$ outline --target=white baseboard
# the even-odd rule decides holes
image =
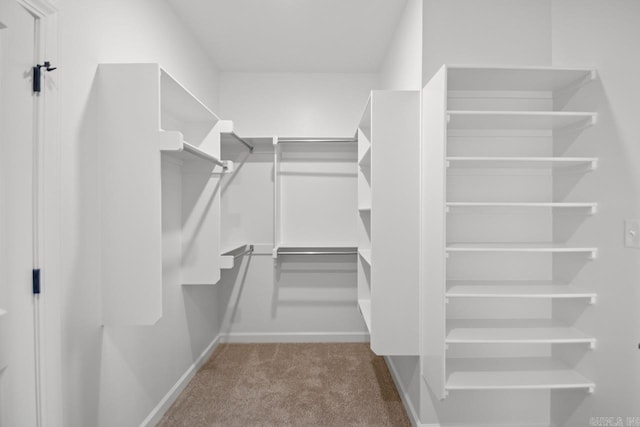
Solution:
[[[142,422],[139,427],[151,427],[157,424],[189,383],[203,364],[207,361],[213,352],[218,346],[220,342],[220,336],[218,335],[207,347],[202,353],[179,379],[161,400],[158,404]]]
[[[424,424],[420,422],[419,416],[413,405],[405,388],[404,388],[397,371],[390,357],[385,357],[385,360],[393,379],[402,401],[409,416],[411,422],[414,427],[440,427],[440,424]]]
[[[298,333],[294,332],[288,333],[247,333],[233,332],[220,337],[222,342],[231,343],[287,343],[332,342],[369,342],[369,334],[365,332],[310,332]]]

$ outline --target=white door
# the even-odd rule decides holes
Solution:
[[[0,228],[0,309],[7,312],[0,316],[0,364],[4,366],[0,372],[0,427],[28,427],[38,425],[36,391],[35,299],[32,290],[32,273],[34,256],[33,231],[33,161],[35,101],[32,92],[32,80],[31,73],[35,57],[36,19],[14,0],[0,0],[0,21],[4,28],[0,29]]]

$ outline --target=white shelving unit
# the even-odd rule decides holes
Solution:
[[[371,338],[371,348],[378,355],[419,355],[418,253],[419,239],[415,232],[419,225],[419,177],[419,91],[373,91],[358,128],[358,304]]]
[[[220,195],[218,190],[221,173],[231,170],[232,163],[220,160],[220,141],[219,118],[191,93],[157,64],[100,64],[97,77],[99,96],[99,131],[95,136],[100,139],[101,181],[99,195],[101,203],[101,249],[102,315],[104,325],[152,325],[162,316],[163,246],[162,220],[163,214],[163,187],[180,193],[182,226],[179,231],[182,244],[181,259],[177,260],[183,284],[216,284],[220,277],[219,257],[211,255],[220,254]]]
[[[576,92],[596,78],[594,70],[533,67],[500,67],[444,66],[423,89],[422,208],[421,267],[423,329],[421,357],[423,375],[433,392],[442,399],[453,390],[542,390],[569,389],[593,391],[595,384],[584,376],[577,367],[564,365],[558,357],[562,348],[588,352],[595,348],[596,337],[568,312],[583,312],[577,307],[597,303],[593,283],[580,274],[581,266],[596,258],[598,248],[592,244],[594,237],[581,233],[582,223],[597,213],[598,203],[572,189],[598,166],[591,146],[580,149],[580,136],[598,121],[596,112],[566,109]],[[554,357],[540,358],[541,353]]]

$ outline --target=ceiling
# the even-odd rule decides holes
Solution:
[[[167,0],[213,58],[221,71],[331,72],[378,72],[407,0]]]

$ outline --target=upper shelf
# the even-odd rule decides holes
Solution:
[[[449,110],[447,113],[449,129],[464,129],[485,130],[490,129],[511,130],[515,129],[522,130],[555,130],[585,127],[595,124],[597,117],[597,113],[589,112],[540,111],[495,111],[473,110]]]
[[[597,158],[591,157],[503,157],[499,156],[495,157],[460,157],[446,157],[447,167],[452,168],[516,168],[520,169],[531,168],[578,168],[582,167],[593,170],[597,167]]]
[[[549,243],[533,243],[527,242],[525,243],[452,243],[447,245],[446,252],[450,253],[457,252],[486,252],[484,253],[499,252],[526,253],[587,253],[591,258],[595,258],[598,249],[594,247],[588,247],[568,246],[563,244]]]
[[[449,90],[512,91],[549,91],[554,92],[580,86],[595,80],[597,75],[595,69],[583,68],[518,67],[489,67],[467,66],[449,66],[447,77]]]

